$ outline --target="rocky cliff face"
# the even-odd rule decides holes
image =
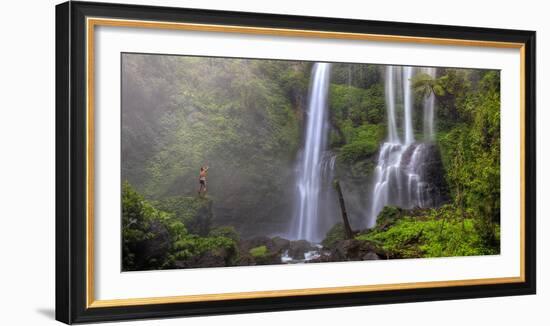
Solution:
[[[211,228],[213,216],[213,202],[210,198],[174,196],[157,202],[155,206],[160,210],[173,213],[175,218],[181,221],[185,226],[189,233],[201,236],[207,236]]]
[[[420,162],[417,170],[419,173],[420,179],[425,185],[424,207],[438,207],[445,202],[449,200],[449,189],[445,177],[445,173],[439,148],[436,143],[423,143],[409,146],[403,154],[401,165],[403,167],[408,167],[417,146],[423,146],[422,151],[423,158]]]

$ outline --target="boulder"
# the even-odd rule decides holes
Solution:
[[[340,223],[335,224],[327,233],[324,240],[321,243],[324,249],[325,248],[329,248],[333,247],[333,245],[339,241],[346,239],[346,234],[344,226],[344,224],[340,222]]]
[[[380,258],[376,253],[372,252],[367,252],[362,258],[362,260],[379,260]]]
[[[190,197],[176,196],[161,200],[155,203],[156,208],[166,212],[172,213],[179,220],[184,224],[188,232],[202,236],[207,236],[209,233],[211,228],[213,216],[213,211],[212,207],[213,203],[209,198],[201,197]]]
[[[307,241],[305,240],[298,240],[296,241],[291,241],[289,245],[288,251],[288,255],[294,259],[304,259],[304,254],[309,251],[315,250],[316,248]]]
[[[449,190],[445,178],[445,173],[440,150],[436,143],[419,143],[410,145],[402,155],[401,166],[405,170],[409,165],[415,150],[421,146],[421,163],[418,169],[420,175],[420,179],[426,184],[426,200],[431,201],[425,204],[429,207],[437,207],[449,200]]]
[[[281,256],[284,251],[289,250],[291,242],[289,240],[279,237],[270,238],[265,236],[260,236],[249,239],[241,240],[238,245],[239,257],[235,263],[235,265],[241,266],[275,264],[281,264]],[[258,254],[259,250],[254,250],[261,247],[265,247],[265,252],[261,254]],[[251,250],[257,254],[252,255]]]
[[[437,207],[449,200],[449,189],[445,179],[445,173],[440,151],[438,146],[434,143],[426,144],[426,157],[422,169],[422,178],[428,185],[428,191],[432,200],[432,205],[430,206]]]
[[[266,247],[270,253],[275,253],[279,254],[290,248],[290,242],[289,240],[279,237],[270,238],[266,236],[261,236],[248,239],[239,241],[239,252],[248,252],[250,249],[261,246],[266,246]]]
[[[279,237],[273,237],[272,240],[273,246],[272,251],[277,252],[284,252],[284,251],[289,249],[290,243],[290,241],[286,239]]]
[[[331,249],[329,254],[323,254],[320,261],[352,261],[369,260],[386,259],[386,256],[385,252],[370,242],[354,239],[349,239],[336,242],[336,243]]]
[[[218,249],[208,251],[200,255],[195,256],[187,259],[175,262],[174,265],[178,268],[193,268],[216,267],[222,267],[227,266],[227,262],[231,254],[226,249],[220,248],[216,248]]]
[[[239,250],[241,253],[245,253],[249,252],[250,249],[264,245],[269,249],[273,246],[271,238],[270,238],[266,236],[260,236],[249,239],[244,239],[239,242]]]

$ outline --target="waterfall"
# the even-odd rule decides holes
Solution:
[[[311,241],[316,241],[325,234],[320,234],[319,224],[320,203],[323,195],[321,191],[323,184],[323,170],[329,167],[334,168],[334,160],[323,160],[326,148],[326,141],[328,134],[328,98],[330,67],[330,63],[316,63],[313,68],[310,86],[310,90],[305,131],[304,149],[297,165],[297,175],[296,179],[297,193],[297,209],[295,221],[297,221],[293,238]]]
[[[423,113],[424,121],[424,140],[434,141],[434,121],[435,99],[435,95],[431,91],[428,96],[424,100],[424,115]],[[424,68],[423,72],[434,78],[436,77],[436,68]]]
[[[413,98],[411,86],[411,80],[413,71],[413,67],[403,67],[403,83],[404,105],[404,116],[405,124],[404,128],[405,136],[405,144],[410,144],[414,142],[414,133],[412,123]]]
[[[386,70],[385,87],[385,94],[387,106],[388,118],[388,134],[389,142],[395,143],[399,143],[399,139],[397,133],[396,121],[395,112],[395,102],[394,79],[394,71],[393,66],[388,66]]]
[[[381,145],[375,170],[368,208],[365,213],[368,227],[373,227],[380,212],[385,206],[392,205],[404,208],[425,207],[432,207],[438,204],[438,197],[433,194],[439,190],[429,179],[430,175],[426,170],[434,155],[434,144],[429,142],[434,138],[434,121],[435,99],[431,92],[423,101],[423,144],[415,140],[414,119],[415,98],[411,80],[416,72],[425,72],[435,77],[435,68],[416,69],[412,67],[400,67],[387,66],[385,73],[385,94],[388,132],[386,141]],[[330,63],[316,63],[313,67],[310,84],[309,99],[305,120],[304,145],[297,158],[295,179],[296,185],[295,209],[292,229],[289,238],[306,240],[312,242],[319,242],[334,223],[334,217],[339,215],[336,211],[334,191],[331,184],[334,172],[335,154],[327,150],[327,142],[329,126],[328,117],[328,98],[330,71]]]
[[[385,89],[387,116],[387,125],[388,133],[387,140],[381,146],[375,171],[370,203],[370,210],[367,217],[367,227],[372,228],[376,223],[376,219],[381,210],[388,205],[392,205],[404,208],[425,207],[435,206],[437,202],[430,193],[430,186],[425,179],[425,163],[429,158],[428,146],[423,143],[415,143],[413,124],[414,97],[411,82],[414,71],[412,67],[402,67],[402,81],[396,80],[394,67],[386,66]],[[434,136],[434,104],[435,100],[432,94],[424,100],[424,140],[431,140]],[[403,141],[400,140],[396,126],[396,87],[402,87],[403,97]],[[431,67],[430,75],[435,76],[435,69]]]

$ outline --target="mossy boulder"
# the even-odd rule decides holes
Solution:
[[[180,268],[206,267],[227,266],[231,266],[237,258],[238,251],[236,242],[229,238],[221,236],[215,236],[203,237],[193,234],[181,234],[176,237],[173,246],[172,255],[175,267]]]
[[[281,264],[281,257],[284,252],[290,248],[290,241],[280,237],[276,237],[272,238],[264,236],[265,237],[256,237],[249,239],[241,240],[238,247],[239,251],[239,256],[235,264],[241,266],[252,265]]]
[[[261,246],[265,246],[269,252],[276,253],[281,253],[288,249],[290,244],[289,240],[278,237],[271,238],[266,236],[260,236],[249,239],[241,240],[239,243],[239,248],[240,252],[249,252],[253,248],[259,247]]]
[[[336,261],[347,261],[368,260],[372,260],[383,259],[387,258],[387,254],[382,249],[372,242],[368,241],[362,241],[355,239],[349,239],[345,240],[339,241],[334,245],[334,247],[331,251],[331,257]]]
[[[266,245],[259,245],[261,246],[254,247],[250,249],[245,253],[241,252],[241,256],[239,260],[239,264],[244,265],[258,265],[277,264],[281,263],[280,253],[276,252],[270,251]]]
[[[499,245],[492,245],[485,240],[476,228],[479,219],[473,218],[462,218],[457,210],[450,205],[445,205],[439,208],[432,209],[401,211],[399,216],[394,222],[383,227],[380,225],[356,237],[356,240],[368,242],[382,249],[390,258],[452,257],[457,256],[493,255],[499,253]],[[499,234],[501,228],[497,225],[492,225],[494,234]]]
[[[185,226],[188,232],[192,234],[196,234],[202,236],[206,236],[209,234],[212,222],[213,215],[212,206],[212,200],[201,197],[185,197],[177,196],[161,200],[155,203],[155,206],[160,210],[172,213],[176,219],[180,220]]]
[[[255,247],[249,250],[250,255],[255,258],[261,258],[265,257],[269,253],[267,247],[264,245],[256,247]]]
[[[388,257],[387,253],[379,246],[374,242],[355,239],[336,240],[330,248],[323,248],[319,257],[308,262],[309,263],[326,262],[357,261],[387,259]]]
[[[385,206],[382,210],[377,217],[375,229],[380,230],[385,230],[396,222],[400,218],[403,216],[404,210],[400,208],[392,206]]]
[[[337,223],[328,231],[326,235],[324,240],[321,243],[324,249],[325,248],[333,248],[335,244],[339,241],[345,240],[346,239],[346,235],[345,230],[343,223]]]

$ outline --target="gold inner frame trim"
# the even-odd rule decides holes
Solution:
[[[86,189],[87,193],[86,240],[86,308],[93,308],[142,305],[243,299],[280,297],[380,291],[427,288],[514,283],[525,283],[525,44],[521,43],[438,38],[322,31],[241,26],[133,20],[87,17],[86,22],[86,97],[87,136]],[[101,300],[96,300],[94,292],[94,132],[94,37],[95,26],[105,26],[161,29],[249,34],[294,37],[341,39],[438,45],[486,47],[520,49],[520,59],[520,168],[520,277],[510,277],[420,282],[315,288],[209,294]]]

